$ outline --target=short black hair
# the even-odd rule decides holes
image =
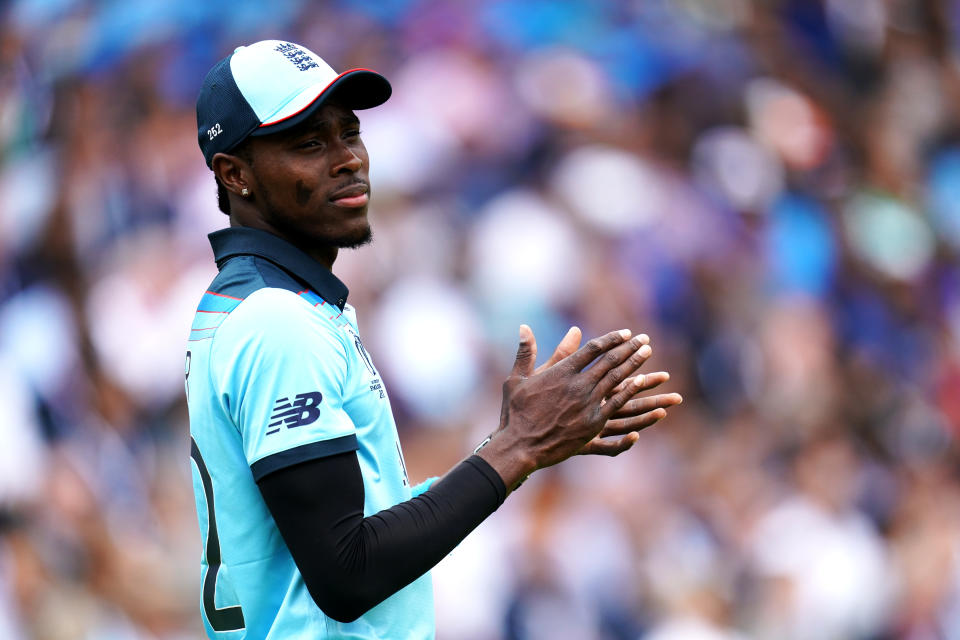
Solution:
[[[229,198],[229,192],[219,179],[214,175],[217,186],[217,192],[218,208],[225,214],[229,216],[231,212]],[[246,139],[228,152],[232,155],[238,156],[250,165],[253,165],[253,155],[249,145],[249,139]]]

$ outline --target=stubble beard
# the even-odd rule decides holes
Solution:
[[[318,239],[332,246],[345,249],[356,249],[371,243],[373,239],[373,234],[371,226],[368,222],[364,227],[351,234],[343,234],[338,236]]]
[[[310,238],[311,242],[341,249],[356,249],[371,243],[373,239],[373,231],[368,221],[362,227],[353,231],[336,234],[313,234]],[[261,183],[258,188],[270,217],[276,225],[287,218],[280,209],[275,207],[269,190]]]

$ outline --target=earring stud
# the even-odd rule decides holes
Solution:
[[[241,189],[241,193],[242,197],[246,198],[249,197],[250,193],[249,189],[245,187]]]

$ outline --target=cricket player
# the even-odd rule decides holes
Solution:
[[[579,453],[616,455],[636,443],[638,430],[664,417],[666,408],[682,401],[677,394],[638,395],[666,381],[667,373],[634,375],[651,353],[647,338],[616,330],[580,346],[580,332],[572,329],[546,364],[535,370],[536,344],[531,329],[522,325],[516,362],[505,384],[500,423],[477,450],[437,480],[410,487],[385,385],[359,334],[355,310],[347,303],[349,288],[330,271],[340,250],[370,242],[368,159],[355,113],[387,101],[392,90],[385,77],[364,68],[338,73],[309,49],[291,42],[269,40],[238,48],[209,71],[197,100],[198,143],[218,183],[220,208],[229,215],[230,227],[209,235],[219,272],[200,301],[189,336],[186,367],[194,490],[203,544],[201,580],[202,615],[208,636],[219,639],[433,638],[434,616],[429,570],[502,503],[529,474]]]

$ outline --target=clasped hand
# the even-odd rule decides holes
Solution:
[[[500,426],[493,436],[489,450],[480,453],[492,463],[503,455],[509,456],[515,464],[498,465],[509,489],[526,473],[556,464],[576,454],[620,455],[639,440],[639,431],[666,417],[666,408],[683,402],[678,393],[641,396],[669,379],[667,372],[636,375],[652,353],[647,335],[631,336],[629,330],[615,331],[589,341],[580,348],[581,335],[578,329],[572,328],[557,347],[550,359],[539,368],[535,368],[537,348],[532,329],[522,324],[520,331],[520,343],[513,369],[504,384]]]

